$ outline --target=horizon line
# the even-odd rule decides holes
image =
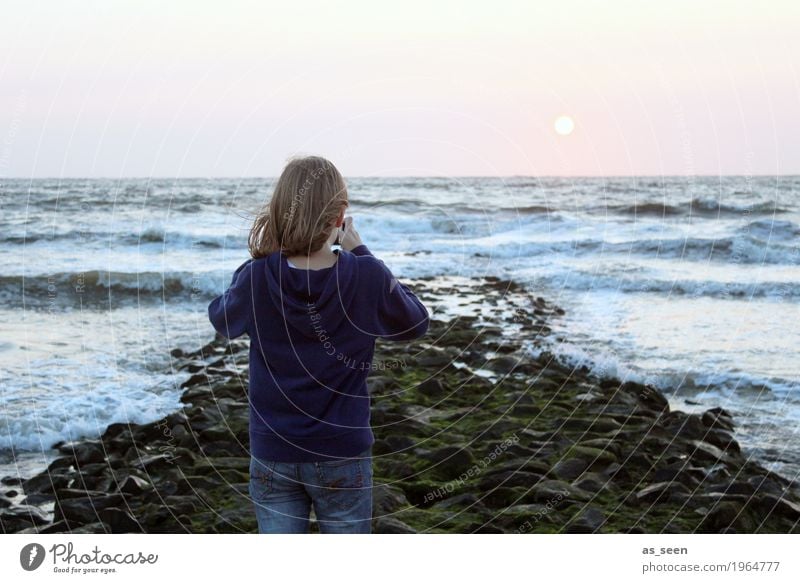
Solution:
[[[590,174],[572,175],[543,174],[539,175],[514,174],[504,175],[355,175],[345,176],[345,180],[351,179],[402,178],[425,178],[442,179],[473,178],[499,179],[506,178],[531,178],[535,179],[554,178],[573,179],[596,178],[646,178],[650,179],[661,178],[720,178],[724,177],[761,178],[772,177],[777,178],[800,177],[800,173],[770,174],[754,174],[606,174],[594,175]],[[210,180],[261,179],[267,180],[278,179],[278,175],[272,176],[254,175],[183,176],[149,175],[107,176],[103,175],[93,176],[10,176],[0,177],[0,184],[5,180],[119,180],[146,179],[165,180],[169,179]]]

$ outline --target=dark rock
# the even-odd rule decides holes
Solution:
[[[70,534],[108,534],[109,530],[107,526],[102,522],[99,521],[79,526],[71,529]]]
[[[432,470],[435,474],[444,479],[454,479],[459,477],[462,473],[466,472],[474,465],[475,461],[471,452],[464,447],[454,446],[447,446],[430,452],[428,458],[432,465]]]
[[[606,517],[602,510],[594,506],[590,506],[581,511],[577,517],[568,523],[565,532],[570,533],[592,533],[599,532],[606,521]]]
[[[192,376],[181,385],[181,388],[186,388],[208,383],[208,378],[206,374],[195,374]]]
[[[487,522],[484,522],[472,531],[475,534],[505,534],[505,531],[497,526]]]
[[[73,498],[84,498],[88,497],[97,498],[105,497],[106,492],[102,491],[95,491],[77,488],[62,488],[57,493],[57,498],[60,500],[65,500]]]
[[[727,453],[723,451],[718,447],[707,442],[696,440],[689,441],[694,448],[691,454],[691,459],[714,463],[720,462],[736,466],[736,461]]]
[[[126,511],[116,508],[105,508],[99,512],[99,517],[104,524],[108,525],[110,531],[115,534],[122,533],[138,533],[145,532],[143,528],[135,518]]]
[[[703,440],[709,428],[704,425],[700,416],[692,414],[688,415],[682,412],[673,412],[667,420],[665,426],[669,428],[675,437],[693,440]]]
[[[168,454],[151,454],[140,456],[141,450],[138,452],[134,452],[130,459],[131,465],[135,468],[146,470],[148,473],[173,466],[174,464],[174,459],[172,455]]]
[[[24,481],[23,488],[26,494],[38,493],[36,494],[54,495],[55,491],[59,489],[68,487],[71,481],[70,477],[60,474],[46,473],[46,472],[34,476],[29,479]]]
[[[578,458],[571,458],[560,460],[552,467],[551,471],[552,475],[559,479],[572,481],[585,472],[589,465],[589,464],[586,460]]]
[[[705,441],[714,445],[723,450],[731,451],[736,453],[740,453],[740,447],[738,443],[734,438],[727,430],[719,429],[708,429],[703,441]]]
[[[636,494],[636,498],[640,501],[652,503],[655,502],[676,501],[680,501],[682,496],[691,496],[691,490],[681,483],[669,481],[670,482],[659,482],[648,486],[641,490]]]
[[[107,443],[119,437],[126,432],[130,432],[131,424],[127,423],[113,423],[108,426],[106,430],[102,436],[102,441]]]
[[[529,499],[535,502],[545,503],[550,502],[554,504],[564,499],[580,501],[588,501],[591,497],[589,494],[562,480],[542,480],[536,484],[530,493],[526,497],[526,501]]]
[[[713,484],[707,487],[705,491],[712,492],[719,492],[736,495],[752,496],[756,491],[753,485],[749,482],[737,481],[719,484]]]
[[[743,509],[743,504],[737,501],[728,500],[724,500],[714,505],[702,520],[698,527],[698,532],[713,533],[753,532],[758,525],[749,512]]]
[[[747,481],[753,488],[756,491],[763,494],[772,494],[777,496],[781,496],[783,492],[783,487],[771,479],[767,476],[751,476]]]
[[[572,416],[564,419],[555,419],[552,423],[551,427],[564,431],[568,431],[584,433],[605,433],[619,429],[622,427],[620,423],[612,419],[600,417],[583,418]]]
[[[396,518],[384,516],[376,518],[373,523],[372,532],[375,534],[414,534],[418,531]]]
[[[148,490],[152,489],[152,484],[146,480],[136,475],[128,475],[123,479],[118,488],[119,492],[135,495],[138,495]]]
[[[583,474],[579,479],[573,482],[573,485],[578,488],[587,492],[596,493],[613,488],[607,477],[600,473],[593,472],[589,472]]]
[[[620,390],[630,392],[636,395],[640,402],[645,406],[653,410],[661,413],[665,413],[669,412],[669,405],[667,400],[664,396],[658,389],[651,385],[643,385],[629,381],[620,386]]]
[[[101,496],[90,496],[78,498],[57,499],[55,510],[55,515],[58,520],[62,518],[72,525],[84,525],[89,524],[99,519],[99,511],[108,508],[121,505],[125,503],[121,494],[105,494]]]
[[[386,437],[385,441],[388,448],[388,452],[399,452],[411,449],[417,444],[417,440],[412,438],[407,435],[390,435]]]
[[[411,505],[402,489],[386,484],[378,484],[373,487],[373,517],[379,517],[393,513]]]
[[[414,468],[408,463],[400,460],[390,459],[381,460],[382,475],[388,478],[400,479],[401,480],[411,477],[415,474]],[[373,445],[373,453],[376,453],[374,447]]]
[[[717,407],[705,411],[702,415],[702,421],[707,427],[718,428],[728,431],[734,431],[735,424],[730,413],[724,409]]]
[[[22,528],[26,528],[31,525],[37,526],[48,524],[50,521],[46,513],[39,508],[34,506],[24,505],[16,505],[0,511],[0,523],[5,524],[19,523],[23,525]]]
[[[13,486],[18,485],[23,485],[23,479],[18,476],[7,476],[0,479],[0,483]]]
[[[478,506],[482,506],[480,499],[474,493],[464,493],[446,499],[434,505],[435,509],[446,510],[455,507],[459,507],[463,506],[467,507]]]
[[[765,514],[769,514],[773,513],[791,520],[796,521],[800,519],[800,504],[789,500],[784,497],[781,497],[770,494],[762,495],[758,501],[758,505]]]
[[[430,378],[423,381],[417,386],[417,390],[420,394],[431,397],[442,397],[446,396],[446,391],[441,382],[438,378]]]
[[[481,497],[483,504],[489,508],[504,508],[515,505],[520,504],[525,495],[525,491],[521,491],[511,488],[502,486],[493,489]]]
[[[658,469],[653,473],[653,482],[678,481],[684,483],[688,483],[694,486],[698,484],[706,478],[706,472],[703,468],[691,465],[688,459],[673,462],[664,467]]]
[[[89,464],[103,462],[105,458],[105,447],[102,441],[84,441],[65,444],[57,448],[60,452],[74,459],[79,467]]]
[[[508,470],[506,471],[493,473],[486,476],[479,481],[478,487],[481,491],[485,492],[501,486],[511,488],[519,486],[528,488],[539,482],[544,477],[540,474],[523,471]]]
[[[487,362],[486,367],[491,370],[504,374],[507,374],[513,371],[520,363],[520,359],[512,356],[503,355],[492,359]]]

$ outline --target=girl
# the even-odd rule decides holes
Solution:
[[[407,287],[397,281],[383,262],[373,256],[344,212],[349,205],[345,181],[331,162],[318,156],[290,160],[278,180],[270,203],[257,215],[248,238],[251,257],[236,270],[229,288],[209,304],[209,318],[217,332],[229,338],[249,334],[250,487],[260,533],[308,533],[311,506],[322,533],[369,533],[372,515],[372,445],[375,439],[370,426],[370,401],[365,380],[371,367],[376,338],[399,341],[417,338],[428,332],[429,316],[425,307]]]

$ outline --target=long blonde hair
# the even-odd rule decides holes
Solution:
[[[248,241],[249,251],[253,258],[261,258],[279,250],[289,256],[301,254],[306,255],[319,250],[331,234],[331,222],[349,205],[345,181],[339,171],[330,161],[318,156],[292,158],[282,172],[277,182],[271,199],[257,215],[251,228]]]

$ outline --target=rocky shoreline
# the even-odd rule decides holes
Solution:
[[[372,398],[375,533],[800,533],[800,491],[797,484],[746,458],[735,438],[735,421],[720,407],[696,415],[670,409],[666,397],[653,387],[609,378],[596,379],[587,368],[574,369],[558,363],[546,350],[533,357],[526,349],[551,334],[563,310],[541,298],[534,298],[516,283],[489,277],[479,280],[431,279],[408,282],[427,306],[448,306],[449,318],[434,317],[426,337],[407,343],[379,342],[368,384]],[[44,472],[27,479],[6,476],[0,480],[0,525],[4,533],[257,533],[252,503],[248,493],[249,469],[247,374],[247,338],[229,342],[219,337],[193,353],[173,349],[173,368],[193,375],[182,386],[182,409],[150,424],[113,423],[100,438],[58,444],[59,455]]]

